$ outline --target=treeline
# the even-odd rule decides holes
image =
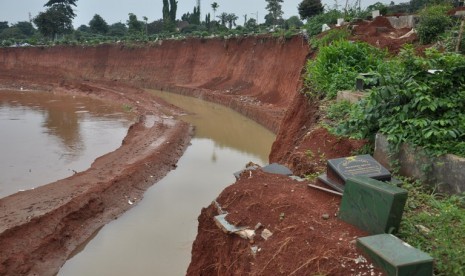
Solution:
[[[378,2],[362,10],[357,2],[352,6],[339,7],[336,0],[334,7],[325,10],[320,0],[302,0],[296,8],[299,15],[292,16],[286,19],[283,18],[282,4],[284,0],[266,0],[268,13],[261,20],[256,13],[249,13],[241,16],[221,10],[217,2],[210,3],[211,13],[202,13],[199,6],[194,6],[191,12],[184,13],[177,20],[177,0],[161,0],[163,4],[162,11],[164,17],[150,22],[147,16],[140,18],[129,12],[127,21],[109,24],[101,15],[95,14],[88,24],[82,25],[75,29],[72,24],[75,14],[73,9],[76,5],[77,0],[50,0],[43,6],[47,9],[29,21],[21,21],[10,25],[7,21],[0,22],[0,46],[51,44],[90,44],[107,43],[119,41],[152,41],[160,39],[185,37],[192,36],[197,37],[245,35],[271,32],[275,35],[287,38],[303,30],[310,36],[320,33],[322,24],[335,24],[338,18],[343,18],[347,21],[356,18],[367,18],[373,10],[379,10],[384,15],[406,13],[415,13],[426,6],[439,3],[458,4],[457,0],[412,0],[408,2],[397,4],[391,1],[388,5]]]

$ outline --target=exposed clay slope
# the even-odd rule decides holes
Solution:
[[[227,221],[240,227],[257,228],[255,237],[249,240],[240,237],[234,234],[226,234],[214,223],[214,216],[221,214],[213,202],[208,208],[204,208],[199,218],[199,234],[194,242],[192,260],[186,275],[303,275],[381,275],[368,262],[358,261],[360,254],[356,251],[355,239],[367,234],[341,221],[335,217],[341,198],[320,191],[308,189],[306,183],[294,181],[285,176],[269,174],[257,170],[243,173],[240,180],[225,189],[216,200],[224,212],[228,212],[226,217]],[[266,229],[273,235],[266,239],[261,236]]]
[[[367,141],[353,140],[334,136],[318,124],[320,119],[319,102],[313,102],[302,94],[297,94],[289,107],[283,120],[275,141],[272,146],[272,149],[269,157],[270,161],[286,165],[292,170],[295,175],[303,176],[316,173],[320,173],[326,169],[326,160],[336,158],[353,155],[355,151],[361,148]]]
[[[88,91],[83,93],[78,87],[82,86],[68,83],[64,86],[53,89],[54,93],[77,93],[121,103],[130,103],[140,116],[140,120],[131,126],[120,148],[97,159],[88,170],[76,174],[70,177],[35,189],[17,193],[0,199],[0,275],[54,275],[78,245],[84,242],[98,229],[121,214],[132,206],[129,201],[136,203],[141,199],[144,191],[152,184],[160,179],[170,170],[176,167],[175,163],[182,154],[190,139],[190,129],[187,124],[173,119],[162,118],[161,109],[176,111],[166,105],[161,105],[143,91],[128,87],[123,90],[116,90],[102,83],[87,84]]]
[[[127,83],[142,87],[156,88],[198,96],[229,106],[248,116],[276,132],[285,110],[297,91],[301,72],[309,50],[306,42],[299,36],[286,41],[269,37],[251,37],[247,38],[201,40],[197,39],[177,41],[173,40],[138,46],[118,45],[102,45],[94,47],[71,46],[59,47],[0,48],[0,78],[38,79],[42,81],[53,81],[57,79],[80,80],[109,80]]]

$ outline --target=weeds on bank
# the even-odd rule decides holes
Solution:
[[[434,257],[435,261],[435,265],[436,275],[465,275],[465,194],[449,196],[440,194],[426,189],[418,182],[413,182],[404,181],[404,187],[408,192],[408,197],[399,233],[399,237],[411,245],[424,251]]]
[[[131,112],[133,108],[132,106],[127,104],[123,104],[123,110],[126,112]]]

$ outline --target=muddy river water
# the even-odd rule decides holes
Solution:
[[[179,161],[177,169],[172,171],[163,179],[150,188],[144,195],[144,199],[118,219],[106,225],[62,267],[58,275],[184,275],[189,264],[191,247],[197,232],[197,219],[202,207],[208,206],[224,188],[234,182],[233,172],[241,169],[250,161],[267,165],[268,155],[275,137],[273,133],[254,122],[227,108],[197,99],[169,93],[150,91],[192,114],[180,118],[195,125],[195,135],[186,151]]]
[[[4,197],[19,191],[30,189],[67,177],[76,172],[86,170],[97,157],[114,150],[120,146],[130,124],[135,120],[134,116],[123,110],[122,106],[111,106],[102,102],[84,97],[58,96],[48,92],[28,91],[14,91],[0,90],[0,197]]]

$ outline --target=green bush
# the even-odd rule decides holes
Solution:
[[[321,47],[330,45],[333,41],[344,40],[342,39],[347,39],[350,37],[350,33],[348,29],[344,28],[339,28],[341,29],[332,29],[327,32],[323,37],[319,38],[315,38],[311,39],[310,43],[313,48],[319,48]]]
[[[446,14],[452,7],[449,5],[435,5],[427,7],[422,10],[419,15],[419,25],[417,29],[418,36],[422,44],[428,44],[433,42],[437,37],[445,32],[451,25],[452,21],[451,17]]]
[[[325,96],[330,99],[335,97],[340,90],[354,89],[357,75],[360,73],[370,72],[377,69],[380,64],[386,56],[386,52],[380,50],[362,42],[352,42],[345,40],[334,41],[331,45],[321,48],[315,60],[309,60],[306,65],[307,73],[304,83],[320,96]]]
[[[307,31],[307,33],[311,36],[317,35],[317,34],[321,33],[323,23],[324,24],[336,24],[338,18],[342,18],[343,16],[342,12],[341,12],[337,10],[330,10],[328,12],[316,15],[307,20],[307,22],[304,26],[304,27]]]
[[[465,197],[460,195],[449,196],[439,195],[427,190],[419,183],[411,183],[404,181],[403,188],[408,191],[408,199],[406,204],[400,229],[399,236],[401,238],[411,245],[428,253],[435,258],[435,275],[465,275],[465,258],[463,258],[463,246],[465,243]]]
[[[386,63],[386,71],[378,74],[380,85],[372,89],[368,97],[353,111],[349,120],[340,127],[340,134],[350,134],[361,137],[371,137],[378,131],[387,135],[388,141],[395,145],[406,143],[424,148],[429,156],[437,156],[448,153],[465,156],[465,56],[455,53],[441,53],[433,49],[427,49],[424,57],[416,56],[412,47],[402,50],[399,59]],[[431,69],[440,70],[427,72]]]

